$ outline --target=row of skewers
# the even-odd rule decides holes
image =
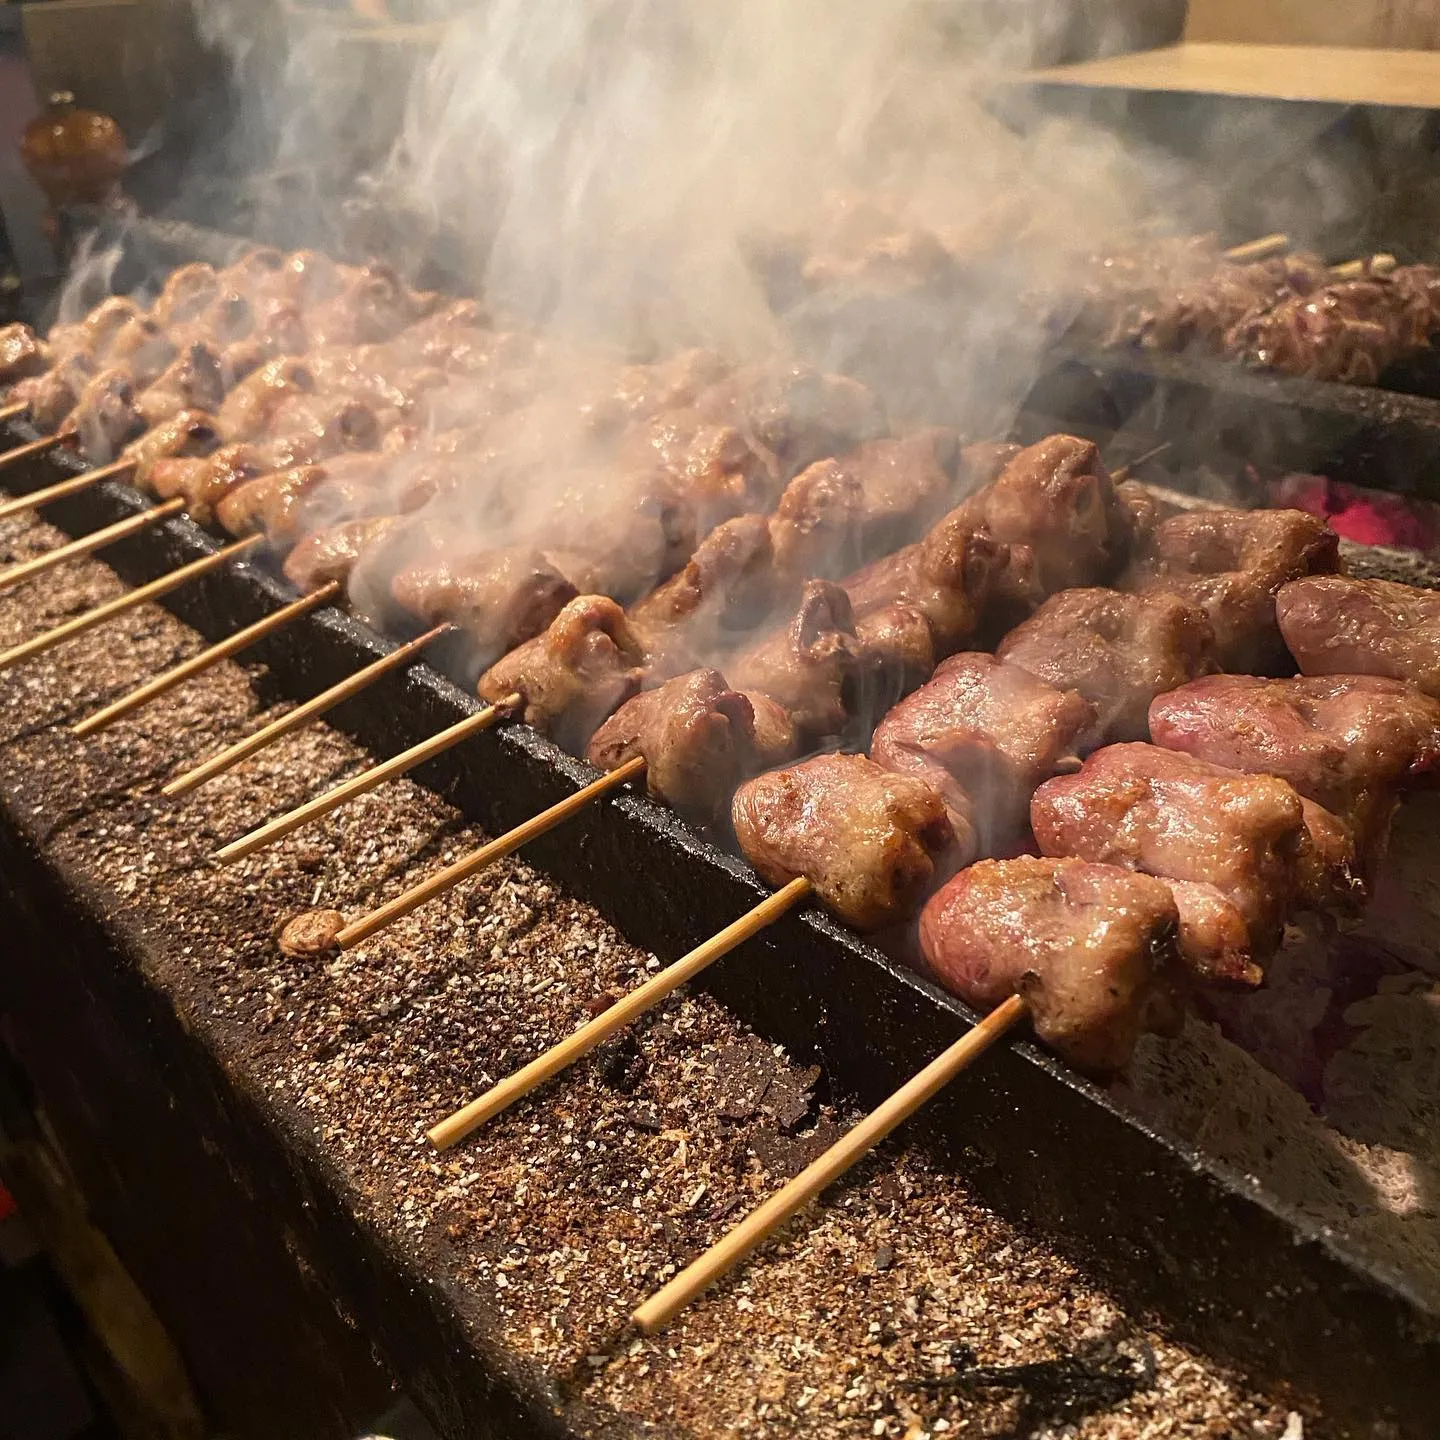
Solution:
[[[1020,1018],[1062,1055],[1089,1072],[1122,1067],[1140,1033],[1175,1025],[1192,986],[1257,984],[1290,916],[1360,903],[1400,789],[1430,773],[1440,752],[1440,596],[1339,576],[1335,536],[1300,512],[1165,512],[1146,490],[1112,479],[1089,443],[1061,435],[1032,447],[963,447],[946,431],[885,438],[862,391],[832,378],[788,372],[790,407],[775,404],[775,374],[741,376],[707,356],[623,373],[628,420],[610,426],[600,484],[630,452],[636,393],[660,394],[674,457],[677,411],[727,433],[720,464],[646,476],[622,501],[667,499],[669,530],[701,535],[686,559],[624,607],[637,570],[611,565],[609,593],[574,594],[552,550],[415,560],[414,539],[435,529],[393,513],[395,467],[375,465],[386,483],[351,493],[378,512],[305,529],[336,502],[333,474],[297,476],[294,465],[236,478],[221,450],[155,456],[153,428],[120,461],[157,493],[291,548],[286,572],[315,586],[296,606],[334,598],[368,571],[390,576],[389,599],[433,627],[416,641],[165,787],[181,794],[415,654],[445,624],[465,628],[481,653],[501,651],[478,685],[486,709],[219,852],[237,860],[484,726],[512,716],[550,732],[603,771],[594,784],[359,919],[305,916],[290,942],[347,948],[631,779],[702,825],[729,830],[776,895],[431,1132],[436,1145],[451,1145],[808,896],[896,945],[915,935],[929,972],[991,1017],[635,1315],[654,1329]],[[262,449],[301,412],[339,457],[397,455],[406,484],[435,460],[433,418],[405,394],[375,451],[346,451],[331,422],[336,395],[314,384],[297,412],[288,361],[272,359],[230,383],[216,407],[215,440]],[[386,365],[416,342],[473,359],[498,347],[474,314],[413,297],[395,306]],[[443,465],[457,505],[515,481],[515,458],[496,439],[534,433],[526,402],[493,408],[480,435],[497,460],[477,481]],[[123,434],[69,413],[56,433],[114,449]],[[593,398],[559,432],[597,452]],[[469,393],[525,390],[502,363]],[[265,278],[320,265],[281,258],[256,269]],[[107,709],[106,723],[156,692],[153,683]],[[330,316],[352,280],[336,269],[340,287],[314,305]],[[594,547],[579,557],[598,573],[607,557]]]

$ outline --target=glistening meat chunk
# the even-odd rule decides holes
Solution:
[[[862,930],[876,930],[907,920],[938,877],[963,861],[941,798],[924,782],[888,772],[864,756],[835,753],[817,756],[793,767],[770,772],[739,786],[732,808],[733,827],[746,858],[767,882],[778,887],[802,875],[811,882],[822,901],[844,920]]]
[[[186,510],[197,523],[210,524],[215,517],[215,507],[241,483],[275,471],[311,463],[319,458],[318,447],[310,437],[295,437],[289,440],[234,443],[222,447],[203,459],[167,459],[156,462],[150,470],[150,486],[157,495],[166,499],[179,495],[186,499]]]
[[[132,482],[140,489],[150,489],[152,473],[157,464],[165,460],[208,456],[220,443],[213,416],[199,411],[183,410],[147,431],[124,449],[123,457],[137,462]]]
[[[958,433],[936,426],[901,437],[873,440],[838,458],[836,463],[857,482],[862,498],[859,544],[866,557],[884,553],[908,541],[943,514],[950,504],[961,454]],[[976,464],[984,464],[984,458],[976,454]]]
[[[1121,865],[1166,879],[1212,885],[1240,913],[1255,960],[1273,953],[1288,913],[1307,903],[1317,887],[1315,870],[1325,865],[1308,828],[1302,799],[1288,783],[1273,776],[1246,774],[1148,744],[1121,744],[1096,751],[1076,775],[1053,778],[1038,788],[1031,803],[1031,826],[1042,853]],[[1330,889],[1349,890],[1354,876],[1337,874]]]
[[[346,581],[362,557],[396,531],[404,523],[403,516],[386,515],[347,521],[312,532],[298,542],[287,557],[283,567],[285,575],[301,590],[307,591],[334,581]]]
[[[187,409],[214,412],[222,403],[225,387],[220,356],[209,346],[199,342],[185,346],[163,373],[139,395],[137,405],[148,426],[155,426],[181,410]]]
[[[1176,906],[1167,885],[1120,868],[1076,859],[1022,858],[980,861],[953,877],[926,904],[920,921],[920,943],[928,965],[946,988],[984,1011],[1017,993],[1026,999],[1036,1035],[1065,1060],[1085,1072],[1102,1073],[1123,1069],[1142,1033],[1173,1033],[1181,1016],[1181,977],[1175,960]]]
[[[1092,709],[1075,690],[1059,690],[1019,668],[983,653],[965,652],[943,661],[927,683],[889,711],[875,730],[870,754],[885,769],[926,779],[945,801],[957,833],[974,830],[980,853],[993,854],[1025,832],[1031,795],[1040,782],[1075,764],[1075,741],[1092,724]]]
[[[1183,597],[1204,609],[1214,629],[1221,669],[1239,673],[1272,673],[1286,669],[1288,659],[1276,619],[1275,594],[1285,582],[1338,569],[1338,537],[1324,522],[1299,510],[1213,510],[1184,511],[1159,522],[1147,533],[1119,588],[1143,593],[1166,592]]]
[[[29,325],[19,321],[0,327],[0,385],[7,385],[38,374],[45,370],[51,362],[50,350]]]
[[[95,464],[105,464],[114,459],[126,442],[145,429],[145,422],[137,407],[133,385],[127,371],[117,368],[102,371],[87,382],[77,398],[75,406],[59,427],[56,434],[73,439],[85,457]]]
[[[648,793],[699,824],[709,825],[726,813],[738,783],[757,770],[754,711],[748,698],[729,688],[718,670],[701,669],[673,678],[657,689],[643,692],[628,701],[595,732],[585,754],[591,765],[610,771],[638,756],[646,761],[645,782]]]
[[[1200,679],[1157,698],[1150,707],[1150,731],[1155,744],[1244,772],[1271,774],[1285,779],[1302,795],[1345,817],[1374,796],[1430,779],[1440,767],[1440,702],[1404,681],[1369,675],[1304,676],[1282,679],[1221,675]]]
[[[504,655],[482,675],[478,686],[481,697],[494,703],[517,693],[521,698],[520,719],[554,737],[564,748],[578,753],[604,719],[639,690],[645,673],[646,654],[628,623],[623,609],[607,596],[587,595],[571,599],[538,635]]]
[[[996,650],[997,656],[1061,690],[1075,690],[1095,709],[1092,723],[1079,740],[1082,754],[1105,744],[1147,738],[1147,711],[1155,696],[1216,669],[1214,633],[1204,611],[1187,601],[1168,594],[1136,595],[1100,588],[1063,590],[1046,601],[1034,615],[1011,632]]]
[[[1280,629],[1302,672],[1308,675],[1369,674],[1410,682],[1431,697],[1440,698],[1440,592],[1389,581],[1333,576],[1298,580],[1281,588],[1275,602]]]
[[[7,399],[12,403],[27,403],[30,422],[43,433],[54,433],[71,412],[85,387],[96,373],[95,364],[87,350],[60,357],[50,369],[20,381],[13,387]]]
[[[290,357],[283,357],[266,363],[242,380],[227,396],[218,413],[222,430],[228,439],[236,441],[259,439],[269,429],[276,411],[292,396],[312,394],[315,388],[314,376],[305,363]]]

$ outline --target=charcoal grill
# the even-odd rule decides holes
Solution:
[[[1368,1436],[1383,1418],[1402,1436],[1429,1437],[1440,1406],[1440,1312],[1401,1278],[1351,1251],[1241,1175],[1150,1128],[1033,1045],[1004,1046],[912,1122],[988,1205],[1049,1235],[1133,1306],[1161,1314],[1171,1330],[1258,1378],[1316,1397],[1326,1414]],[[699,983],[756,1030],[823,1068],[839,1091],[867,1106],[877,1101],[976,1019],[970,1010],[822,914],[791,915],[707,973]],[[623,793],[587,810],[561,834],[540,838],[525,857],[595,906],[632,941],[663,956],[677,955],[747,910],[763,893],[751,871],[643,796]],[[507,828],[594,778],[589,768],[523,725],[505,724],[428,763],[421,778],[493,834]],[[331,711],[330,722],[379,755],[392,753],[479,709],[477,699],[428,662],[385,677],[367,696]],[[388,651],[392,642],[337,608],[316,611],[253,650],[290,697],[307,698]],[[296,597],[291,587],[262,564],[243,561],[171,593],[165,606],[209,639],[219,639]],[[177,517],[110,547],[103,557],[127,582],[138,583],[218,548],[217,539],[187,519]],[[131,487],[111,481],[46,508],[47,519],[78,535],[150,504]],[[421,1333],[443,1344],[448,1336],[444,1298],[431,1295],[372,1317],[384,1349],[413,1357]],[[0,812],[0,855],[23,886],[48,887],[23,813]],[[466,1381],[507,1396],[496,1428],[521,1434],[538,1412],[516,1394],[503,1356]],[[7,475],[12,490],[29,491],[82,467],[57,451]],[[306,1177],[318,1214],[335,1219],[341,1204],[320,1177]],[[12,426],[10,444],[35,437]]]

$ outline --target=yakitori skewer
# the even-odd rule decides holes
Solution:
[[[28,402],[23,401],[14,403],[0,408],[0,424],[25,414],[30,408]]]
[[[233,863],[274,842],[386,782],[449,750],[471,736],[492,726],[522,700],[518,694],[488,706],[393,757],[370,768],[218,850],[213,857],[221,863]]]
[[[0,470],[29,458],[41,456],[56,448],[66,441],[69,437],[60,435],[51,435],[27,443],[0,454]]]
[[[386,674],[409,662],[433,641],[454,628],[450,623],[442,623],[404,644],[294,709],[165,784],[161,792],[172,797],[187,794],[289,733],[316,719],[334,707],[359,694]]]
[[[125,474],[135,469],[137,462],[132,459],[121,459],[112,463],[0,503],[0,519],[45,505],[91,488],[102,481]]]
[[[1224,253],[1224,257],[1228,260],[1239,263],[1258,261],[1287,251],[1292,243],[1288,234],[1276,232],[1228,249]]]
[[[787,1221],[875,1147],[898,1126],[1027,1016],[1028,1005],[1024,997],[1014,994],[900,1088],[843,1137],[735,1227],[722,1240],[698,1258],[631,1314],[633,1325],[648,1335],[661,1329],[704,1290],[724,1276]]]
[[[83,736],[97,732],[170,690],[286,626],[294,620],[337,597],[344,588],[339,582],[331,582],[303,596],[171,668],[72,726],[72,734]]]
[[[599,796],[618,788],[642,772],[646,764],[644,757],[635,757],[501,836],[407,890],[393,900],[343,928],[335,937],[335,942],[341,950],[352,948],[435,897],[446,892],[465,879],[559,825]]]
[[[153,508],[140,512],[29,560],[0,571],[0,588],[6,588],[56,567],[72,559],[83,556],[180,513],[184,509],[185,501],[178,497]]]
[[[257,535],[242,539],[70,619],[34,637],[0,653],[0,671],[41,653],[122,613],[165,594],[190,580],[217,568],[263,542],[263,536]]]

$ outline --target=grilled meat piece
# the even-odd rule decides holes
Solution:
[[[31,327],[20,321],[0,327],[0,385],[6,385],[38,375],[48,368],[53,358],[49,347],[39,338]]]
[[[1022,858],[980,861],[953,877],[925,904],[920,923],[920,944],[927,963],[945,987],[984,1011],[1017,993],[1026,999],[1036,1035],[1064,1059],[1085,1072],[1104,1073],[1123,1069],[1142,1033],[1174,1033],[1182,1016],[1182,980],[1176,960],[1177,909],[1168,886],[1157,880],[1116,867],[1071,859]]]
[[[115,337],[131,322],[141,318],[140,308],[128,297],[110,296],[95,307],[81,321],[53,326],[48,340],[57,352],[65,354],[87,353],[97,364],[101,363]]]
[[[1354,831],[1347,821],[1308,798],[1301,797],[1306,840],[1301,848],[1298,865],[1299,902],[1302,907],[1321,912],[1359,913],[1368,897],[1368,888],[1364,879]]]
[[[145,429],[145,422],[137,407],[135,393],[129,374],[124,369],[112,368],[100,372],[85,384],[73,408],[56,430],[57,435],[72,438],[92,465],[110,463],[126,442]]]
[[[110,367],[125,367],[134,386],[143,390],[162,374],[176,356],[178,347],[174,339],[143,314],[128,320],[116,333],[103,350],[103,363]]]
[[[984,653],[966,652],[942,661],[929,681],[890,710],[876,728],[870,749],[871,759],[888,770],[925,779],[944,799],[958,834],[974,830],[980,853],[994,854],[1024,834],[1032,792],[1044,780],[1075,764],[1075,741],[1093,723],[1093,711],[1077,691],[1055,688],[1020,668]]]
[[[208,307],[221,287],[220,279],[212,266],[202,261],[179,266],[169,274],[150,308],[150,318],[163,329],[170,329],[196,318]]]
[[[226,391],[221,356],[207,344],[196,342],[185,346],[161,375],[138,396],[137,405],[147,426],[155,426],[182,410],[198,410],[213,413],[220,407]]]
[[[728,676],[735,689],[765,694],[785,708],[797,730],[810,741],[839,736],[855,712],[862,654],[855,638],[852,611],[844,590],[829,581],[809,581],[794,616],[782,629],[748,647],[726,665]]]
[[[1204,612],[1191,602],[1169,594],[1130,595],[1105,588],[1061,590],[1003,640],[995,654],[1060,690],[1076,690],[1094,709],[1093,721],[1077,740],[1081,755],[1106,744],[1148,738],[1147,715],[1153,697],[1216,669],[1214,632]]]
[[[787,485],[770,520],[771,547],[777,571],[797,587],[807,579],[837,579],[853,570],[860,561],[860,533],[865,499],[859,479],[840,462],[829,458],[808,466]]]
[[[50,369],[17,383],[6,398],[13,403],[25,402],[29,407],[28,416],[32,424],[43,433],[54,433],[75,407],[83,390],[96,373],[95,364],[88,351],[82,350],[59,357]]]
[[[371,265],[345,276],[338,291],[326,299],[310,303],[306,326],[314,345],[374,343],[391,338],[433,306],[434,298],[409,291],[396,274],[385,266]]]
[[[1248,775],[1147,744],[1120,744],[1101,749],[1086,760],[1079,774],[1051,779],[1037,789],[1031,803],[1031,826],[1042,853],[1117,864],[1167,879],[1212,885],[1239,911],[1256,961],[1265,958],[1277,947],[1285,917],[1321,887],[1337,893],[1352,890],[1348,875],[1319,887],[1312,871],[1319,864],[1301,798],[1287,782],[1269,775]],[[1187,937],[1182,922],[1181,949],[1187,952]]]
[[[218,416],[223,433],[232,441],[259,439],[270,427],[275,413],[287,399],[296,394],[308,395],[315,390],[314,376],[305,363],[290,357],[281,357],[266,363],[234,387],[220,408]]]
[[[647,658],[621,607],[607,596],[585,595],[569,600],[542,632],[509,652],[482,674],[478,687],[481,697],[494,703],[518,692],[522,702],[520,719],[554,737],[566,749],[579,753],[601,722],[641,688]]]
[[[378,448],[382,433],[381,419],[370,406],[360,401],[342,396],[289,395],[273,408],[267,428],[272,435],[312,435],[324,454],[347,450],[372,451]]]
[[[163,500],[179,495],[185,497],[187,513],[198,523],[208,525],[215,517],[215,507],[241,483],[275,472],[314,462],[321,457],[313,437],[288,437],[258,443],[248,442],[227,444],[204,459],[167,459],[156,462],[151,468],[149,479],[151,488]]]
[[[1299,793],[1341,816],[1348,816],[1374,796],[1429,779],[1440,769],[1440,702],[1405,682],[1377,676],[1351,675],[1265,679],[1248,676],[1218,675],[1201,679],[1157,698],[1150,707],[1150,731],[1155,744],[1248,773],[1273,774],[1289,782]]]
[[[861,930],[878,929],[907,920],[938,877],[964,860],[940,797],[924,782],[890,773],[860,754],[828,753],[742,783],[735,795],[731,814],[738,841],[747,859],[767,882],[778,887],[803,874],[831,911]]]
[[[1440,592],[1384,580],[1354,579],[1337,575],[1298,580],[1283,587],[1275,599],[1280,632],[1305,675],[1369,674],[1409,682],[1433,698],[1440,699]]]
[[[236,536],[260,530],[279,546],[293,544],[309,529],[325,527],[342,519],[389,513],[392,507],[383,482],[388,469],[388,458],[371,452],[341,455],[264,474],[240,483],[216,504],[216,515],[223,527]]]
[[[184,459],[208,456],[219,446],[220,440],[213,416],[198,410],[181,410],[170,418],[148,430],[126,447],[122,455],[137,462],[132,482],[139,488],[147,490],[152,489],[152,472],[157,464],[168,459]]]
[[[390,591],[397,604],[429,626],[447,619],[466,629],[483,658],[492,659],[541,633],[568,602],[576,598],[576,590],[539,552],[517,547],[436,558],[401,568],[391,580]]]
[[[754,710],[746,696],[729,688],[719,671],[704,669],[678,676],[625,702],[595,733],[586,751],[586,759],[599,770],[614,770],[634,757],[644,757],[647,793],[698,824],[708,826],[726,814],[738,783],[759,768],[756,751]]]
[[[1217,887],[1206,882],[1194,882],[1169,879],[1167,883],[1173,894],[1179,917],[1178,943],[1180,952],[1191,974],[1207,985],[1253,989],[1264,982],[1264,970],[1256,960],[1251,930],[1237,905]]]
[[[1165,592],[1181,596],[1204,609],[1214,627],[1220,668],[1237,673],[1271,673],[1285,669],[1288,659],[1275,616],[1275,595],[1282,585],[1303,576],[1335,571],[1339,565],[1338,538],[1323,521],[1298,510],[1186,510],[1162,520],[1145,536],[1119,585],[1122,589],[1143,593]]]
[[[960,439],[955,431],[934,426],[902,437],[871,440],[833,462],[856,481],[863,501],[858,541],[862,559],[885,553],[913,539],[948,509],[956,486],[956,473],[961,461]],[[972,446],[974,463],[981,468],[993,457]]]
[[[695,509],[702,533],[736,515],[769,511],[773,506],[783,484],[777,458],[737,426],[712,421],[693,409],[664,408],[654,413],[635,434],[622,437],[618,450],[623,460],[633,457],[637,465],[659,465],[671,478],[674,486]]]
[[[380,544],[403,523],[403,516],[383,515],[346,521],[310,532],[301,538],[286,558],[283,568],[286,575],[299,590],[308,591],[334,581],[347,582],[355,566],[365,554]]]

